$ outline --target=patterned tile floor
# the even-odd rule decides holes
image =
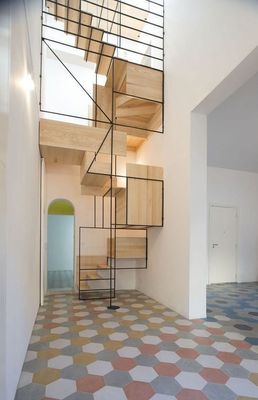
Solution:
[[[113,313],[106,309],[106,301],[81,302],[73,295],[56,295],[47,297],[45,306],[40,308],[21,376],[15,400],[54,400],[58,399],[73,400],[173,400],[237,400],[258,399],[258,284],[215,285],[208,288],[208,319],[189,321],[137,291],[120,292],[116,302],[121,308]]]

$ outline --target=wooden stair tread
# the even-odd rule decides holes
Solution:
[[[90,287],[87,282],[81,281],[80,284],[80,288],[81,290],[85,290],[90,289]]]
[[[91,40],[94,40],[101,41],[104,34],[104,31],[98,29],[93,27],[80,25],[79,35],[83,36],[85,37],[78,37],[77,42],[77,46],[81,49],[85,49],[85,55],[84,57],[87,62],[87,52],[90,47],[94,44],[96,45],[96,50],[95,47],[91,50],[95,51],[99,51],[97,49],[97,45],[102,45],[100,44]],[[92,19],[86,18],[86,16],[85,15],[85,20],[82,20],[82,23],[86,25],[91,25]]]
[[[97,68],[96,73],[102,75],[107,75],[109,71],[110,66],[112,61],[112,58],[114,55],[116,47],[113,45],[105,43],[103,43],[100,59]]]
[[[86,48],[85,46],[85,61],[96,63],[98,62],[102,47],[102,43],[101,43],[104,35],[104,31],[96,28],[92,28],[88,41],[88,44]]]
[[[94,280],[92,279],[98,279],[102,277],[95,271],[88,271],[85,273],[86,279],[90,279]]]
[[[108,264],[100,264],[99,263],[98,268],[103,269],[108,269],[109,268]]]

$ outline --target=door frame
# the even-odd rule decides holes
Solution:
[[[210,220],[211,214],[211,208],[213,207],[228,208],[235,209],[236,213],[236,234],[235,255],[236,264],[235,271],[235,279],[234,283],[238,282],[239,267],[238,260],[238,252],[239,232],[239,210],[237,206],[233,205],[226,204],[213,202],[208,203],[208,236],[207,245],[208,263],[207,280],[207,284],[210,285],[210,248],[211,228],[211,224]]]

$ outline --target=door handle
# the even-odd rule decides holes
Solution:
[[[213,243],[212,246],[214,248],[220,244],[217,243]]]

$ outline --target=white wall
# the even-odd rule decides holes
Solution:
[[[37,90],[29,92],[21,85],[21,81],[28,73],[37,78],[36,85],[37,87],[39,73],[37,60],[40,52],[40,1],[33,0],[33,6],[37,13],[32,16],[28,12],[31,2],[26,0],[26,11],[23,2],[14,1],[9,3],[11,10],[11,24],[3,34],[7,37],[10,33],[10,39],[8,44],[9,60],[8,70],[10,74],[9,89],[6,93],[5,104],[8,104],[9,122],[5,127],[3,132],[6,140],[4,173],[5,187],[2,187],[3,179],[1,179],[1,196],[5,195],[5,212],[6,222],[5,231],[0,233],[5,237],[1,245],[5,245],[5,274],[3,284],[4,288],[5,316],[1,306],[1,328],[6,327],[6,335],[5,342],[1,340],[1,346],[5,343],[5,350],[6,364],[1,364],[0,373],[3,365],[5,369],[4,374],[5,385],[2,386],[3,377],[1,376],[0,391],[0,398],[6,400],[13,400],[26,352],[39,303],[39,210],[40,160],[38,148],[38,103]],[[4,54],[3,59],[1,46],[1,65],[3,60],[8,62],[8,54]],[[37,51],[32,59],[32,46],[30,32],[33,36],[33,49]],[[5,72],[4,77],[8,85],[8,77]],[[5,115],[1,113],[1,122]],[[2,1],[0,14],[2,18]],[[1,216],[2,218],[2,200],[1,202]],[[6,326],[2,324],[6,319]],[[1,231],[3,227],[1,218]],[[29,33],[28,25],[31,29]]]
[[[237,281],[240,282],[258,281],[258,174],[244,171],[239,171],[212,167],[208,167],[208,204],[231,206],[237,207],[238,217],[238,226],[237,273]]]
[[[93,205],[93,196],[87,196],[81,195],[80,176],[80,167],[76,166],[56,164],[46,164],[46,210],[51,202],[56,199],[67,199],[73,204],[75,211],[75,258],[79,253],[79,226],[93,226],[94,222]],[[117,289],[135,289],[135,271],[117,271]],[[103,242],[106,247],[106,237],[99,239],[98,246],[98,250],[104,246]],[[89,236],[84,233],[82,235],[82,245],[85,240],[85,245],[88,244]],[[109,209],[107,209],[106,215],[109,215]],[[92,233],[90,238],[94,240]],[[101,223],[101,219],[99,219],[99,224]],[[46,243],[44,247],[48,247]]]
[[[1,4],[0,7],[0,57],[1,61],[0,66],[0,316],[1,320],[0,329],[0,399],[6,399],[6,387],[5,383],[6,371],[6,156],[7,146],[8,118],[8,106],[9,99],[8,95],[9,77],[9,62],[10,18],[9,8],[5,5]]]
[[[201,138],[192,131],[191,113],[200,102],[209,95],[246,56],[258,45],[258,3],[254,0],[241,1],[237,0],[195,0],[166,0],[165,6],[165,135],[154,135],[139,152],[138,161],[164,166],[165,190],[165,228],[150,233],[149,269],[146,274],[139,271],[137,287],[141,290],[182,314],[191,318],[204,317],[206,312],[205,297],[205,278],[207,273],[206,244],[206,184],[205,173],[198,174],[198,170],[205,167],[205,137],[202,138],[199,149],[196,145],[194,157],[192,147]],[[198,248],[193,253],[194,233],[199,232],[201,240],[197,240]],[[197,251],[203,255],[201,262],[197,262]],[[202,197],[196,190],[202,186]],[[191,185],[194,178],[196,185]],[[193,217],[199,214],[199,218]]]

